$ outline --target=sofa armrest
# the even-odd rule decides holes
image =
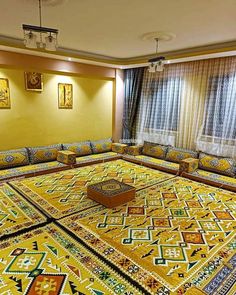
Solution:
[[[58,151],[57,156],[57,161],[64,164],[70,165],[74,165],[76,162],[76,153],[73,152],[68,150],[63,150],[65,151]]]
[[[137,145],[133,146],[128,146],[126,150],[126,153],[133,156],[141,155],[143,147],[143,145]]]
[[[124,154],[125,153],[128,146],[126,144],[116,143],[112,143],[112,151],[120,154]]]
[[[187,173],[191,173],[195,172],[198,168],[199,159],[191,158],[186,158],[188,159],[181,160],[179,166],[179,172],[181,173],[185,172]]]

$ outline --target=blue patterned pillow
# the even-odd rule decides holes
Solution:
[[[63,149],[64,150],[68,150],[73,152],[77,155],[75,156],[83,156],[87,155],[92,154],[92,150],[91,148],[90,141],[86,141],[82,142],[74,143],[64,144],[62,145]]]
[[[46,162],[53,161],[57,159],[57,155],[58,151],[62,149],[61,143],[56,145],[44,146],[35,147],[31,147],[27,148],[29,153],[30,163],[33,164],[44,162]]]
[[[106,139],[94,141],[91,142],[91,145],[93,153],[100,153],[107,152],[111,151],[112,147],[112,141],[109,137],[109,139]]]
[[[29,160],[28,156],[27,149],[23,148],[21,149],[11,150],[5,151],[1,151],[0,154],[0,169],[9,168],[20,166],[28,165],[29,164]]]

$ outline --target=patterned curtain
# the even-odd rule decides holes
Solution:
[[[125,77],[124,81],[125,87],[124,111],[123,118],[123,140],[131,140],[133,137],[133,128],[135,120],[137,114],[137,110],[139,105],[142,86],[144,70],[144,68],[135,68],[133,69],[129,69],[125,70]]]

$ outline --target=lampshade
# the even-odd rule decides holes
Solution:
[[[34,34],[31,32],[27,33],[26,32],[24,40],[25,44],[26,47],[29,48],[35,48],[33,49],[37,48],[37,39],[36,41],[37,37],[36,34]]]
[[[149,65],[148,72],[153,73],[156,71],[156,65],[153,63],[152,63]]]
[[[57,47],[57,42],[56,38],[51,35],[50,35],[46,37],[45,38],[45,49],[49,51],[56,51]]]

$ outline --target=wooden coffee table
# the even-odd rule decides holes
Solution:
[[[87,188],[87,193],[88,197],[109,208],[113,208],[128,202],[134,199],[135,197],[135,188],[122,182],[120,182],[114,179],[110,179],[102,182],[90,185]]]

